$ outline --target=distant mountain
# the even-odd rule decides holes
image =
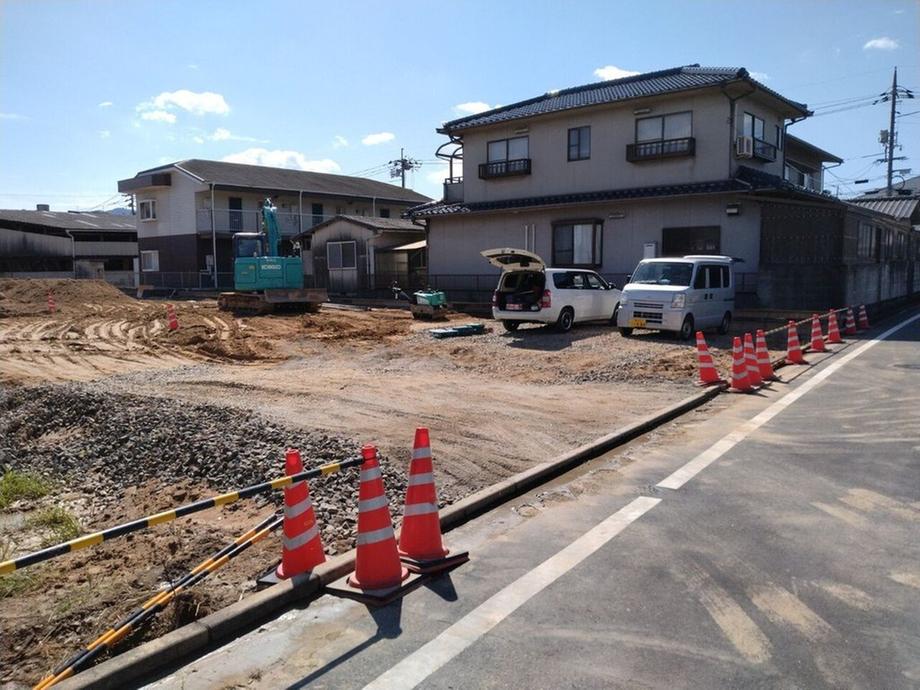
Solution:
[[[130,209],[122,207],[123,208],[116,208],[108,211],[108,213],[112,215],[123,216],[129,216],[133,215]]]

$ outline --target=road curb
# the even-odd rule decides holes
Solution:
[[[353,550],[332,558],[308,575],[296,577],[250,595],[238,602],[97,665],[57,685],[63,689],[91,688],[96,689],[123,688],[152,672],[191,654],[236,637],[270,618],[272,614],[312,598],[326,585],[342,577],[353,569],[355,554]],[[609,450],[626,443],[708,402],[724,390],[724,386],[713,386],[692,395],[655,413],[477,492],[443,509],[440,520],[444,532],[455,528],[524,493],[550,479],[560,475]]]

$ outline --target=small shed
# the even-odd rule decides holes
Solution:
[[[425,229],[405,219],[344,215],[336,215],[293,238],[301,242],[305,276],[312,276],[312,284],[325,288],[332,294],[389,296],[391,286],[395,283],[404,289],[414,289],[424,284],[427,261]]]

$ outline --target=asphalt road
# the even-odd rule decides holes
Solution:
[[[905,315],[826,355],[810,355],[813,366],[783,369],[784,380],[755,395],[720,396],[718,402],[448,534],[448,545],[471,550],[471,562],[378,611],[326,595],[153,682],[153,688],[267,687],[582,688],[919,688],[920,678],[920,311],[917,319],[866,348],[874,337],[912,315]]]

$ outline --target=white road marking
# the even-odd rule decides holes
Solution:
[[[657,505],[661,499],[640,496],[607,518],[563,549],[491,597],[429,642],[368,684],[365,689],[389,690],[393,688],[413,688],[473,644],[529,600],[606,544],[633,522]]]
[[[896,325],[820,371],[813,377],[795,389],[777,400],[767,408],[724,437],[657,484],[658,487],[676,490],[680,488],[688,481],[790,405],[816,387],[844,365],[902,328],[919,319],[919,313]]]

